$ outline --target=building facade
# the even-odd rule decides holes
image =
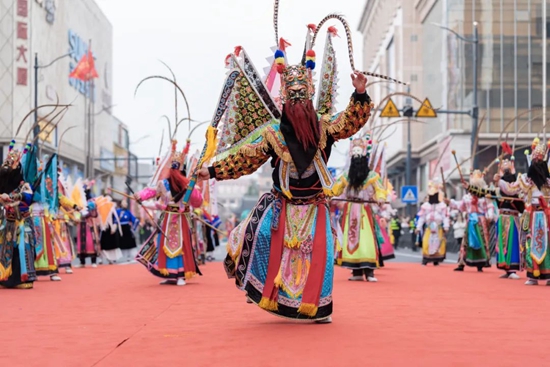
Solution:
[[[453,113],[439,113],[437,118],[414,120],[411,124],[412,162],[412,185],[419,185],[421,201],[429,180],[439,176],[442,167],[448,184],[448,195],[459,195],[458,174],[451,151],[455,150],[464,172],[470,171],[472,117],[468,114],[472,109],[474,98],[474,44],[470,41],[474,39],[474,22],[478,23],[479,43],[477,57],[477,87],[479,112],[478,167],[482,169],[490,165],[497,155],[496,144],[505,139],[512,146],[515,140],[516,166],[521,171],[527,167],[523,152],[535,136],[543,132],[545,113],[543,95],[548,79],[544,81],[543,47],[549,43],[544,31],[543,0],[367,0],[358,29],[364,34],[363,55],[364,69],[394,77],[410,84],[410,93],[421,100],[427,97],[434,108]],[[383,138],[376,131],[390,131],[392,143],[388,145],[388,172],[397,192],[405,182],[405,167],[408,135],[406,121],[387,129],[383,127],[399,119],[374,118],[374,135]],[[391,92],[406,92],[405,88],[385,83],[377,83],[368,88],[375,102],[381,102]],[[393,98],[400,109],[406,102],[405,97],[397,96]],[[465,41],[439,26],[446,27],[464,37]],[[418,110],[420,103],[413,100],[413,107]],[[495,172],[494,164],[489,176]]]
[[[34,124],[34,115],[23,121],[24,116],[35,106],[35,92],[37,105],[72,104],[66,112],[58,117],[52,106],[39,109],[37,114],[38,124],[43,130],[38,139],[43,154],[58,152],[64,172],[74,179],[85,176],[99,178],[102,183],[110,175],[124,175],[114,158],[121,155],[128,156],[128,147],[121,146],[119,134],[123,124],[111,114],[113,87],[112,79],[113,37],[112,25],[93,0],[66,1],[52,0],[0,0],[0,144],[3,157],[10,141],[14,138],[22,144]],[[92,52],[99,77],[92,83],[69,78],[70,73],[90,47]],[[35,64],[40,67],[35,78]],[[15,134],[20,123],[22,127],[20,133]],[[32,132],[28,140],[32,140]]]

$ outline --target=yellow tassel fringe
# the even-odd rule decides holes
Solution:
[[[302,303],[299,308],[298,311],[300,313],[308,316],[313,317],[317,314],[318,310],[318,307],[314,304]]]
[[[283,286],[282,277],[281,269],[279,269],[279,271],[275,279],[274,278],[274,283],[277,288],[281,288]]]
[[[269,144],[269,145],[284,162],[291,162],[292,160],[290,153],[287,148],[282,147],[280,142],[278,138],[276,137],[276,133],[272,127],[268,127],[264,133],[264,137]]]
[[[533,273],[533,274],[535,277],[539,277],[540,275],[540,271],[539,270],[535,270]]]
[[[217,129],[211,126],[209,126],[206,133],[206,137],[207,143],[206,147],[207,147],[201,163],[204,163],[209,161],[214,157],[217,146]]]
[[[270,300],[269,298],[263,297],[262,298],[259,304],[257,305],[263,309],[269,311],[278,311],[278,303],[275,301]]]
[[[7,268],[3,267],[0,263],[0,281],[4,281],[8,279],[12,274],[12,267],[10,266]]]
[[[290,199],[293,197],[290,191],[283,188],[282,187],[282,192],[284,196]]]
[[[168,270],[165,268],[161,269],[159,269],[159,272],[161,275],[168,276],[169,274]]]
[[[285,242],[285,247],[292,249],[299,249],[301,243],[297,237],[295,233],[294,235],[290,240]]]

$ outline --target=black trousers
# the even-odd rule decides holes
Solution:
[[[80,254],[79,257],[81,265],[85,265],[86,263],[86,258],[89,257],[85,254]],[[96,254],[91,256],[91,262],[92,264],[96,264],[97,258]]]
[[[393,234],[394,240],[394,247],[395,249],[398,248],[400,238],[401,234],[401,231],[399,230],[394,230],[392,234]]]
[[[352,271],[352,275],[355,276],[361,276],[365,275],[367,277],[373,277],[374,275],[374,271],[375,270],[366,268],[367,269],[353,269]]]

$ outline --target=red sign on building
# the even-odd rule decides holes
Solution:
[[[27,40],[28,38],[28,27],[27,23],[22,22],[18,21],[17,24],[17,39],[23,40]]]
[[[16,43],[15,53],[16,79],[16,84],[19,86],[28,86],[29,81],[28,74],[29,65],[28,50],[28,21],[29,7],[28,0],[17,0],[17,10],[16,33],[17,42]]]
[[[28,16],[28,0],[17,0],[17,16],[25,18],[29,17]]]

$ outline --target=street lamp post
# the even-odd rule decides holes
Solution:
[[[473,91],[472,114],[472,125],[471,144],[472,154],[476,153],[477,153],[477,148],[476,143],[478,131],[478,65],[477,67],[478,59],[478,47],[479,43],[477,22],[473,23],[474,32],[474,36],[472,40],[473,46],[474,47],[473,54]],[[473,159],[473,169],[478,168],[478,158],[477,154],[471,158]]]
[[[473,168],[478,168],[478,157],[473,155],[476,150],[477,150],[476,143],[478,127],[478,117],[479,113],[478,100],[478,55],[479,43],[478,24],[475,20],[473,23],[473,38],[467,38],[459,34],[453,30],[440,24],[432,23],[432,24],[437,26],[454,34],[458,38],[462,41],[473,44],[473,96],[472,107],[470,113],[472,120],[471,143],[471,149],[473,164]]]
[[[411,132],[411,118],[413,114],[412,99],[409,97],[407,97],[403,111],[405,117],[407,117],[407,147],[406,170],[406,178],[405,176],[407,186],[412,185],[412,155]],[[409,204],[407,204],[407,215],[412,216],[412,206]],[[407,85],[407,94],[411,95],[410,94],[410,85]]]
[[[49,67],[59,60],[71,55],[71,53],[65,54],[56,58],[48,64],[40,66],[38,64],[38,53],[35,53],[34,66],[34,106],[35,110],[34,111],[34,124],[35,126],[33,130],[33,134],[35,138],[40,132],[40,128],[37,124],[38,120],[38,114],[37,110],[38,104],[38,69],[44,69]]]

